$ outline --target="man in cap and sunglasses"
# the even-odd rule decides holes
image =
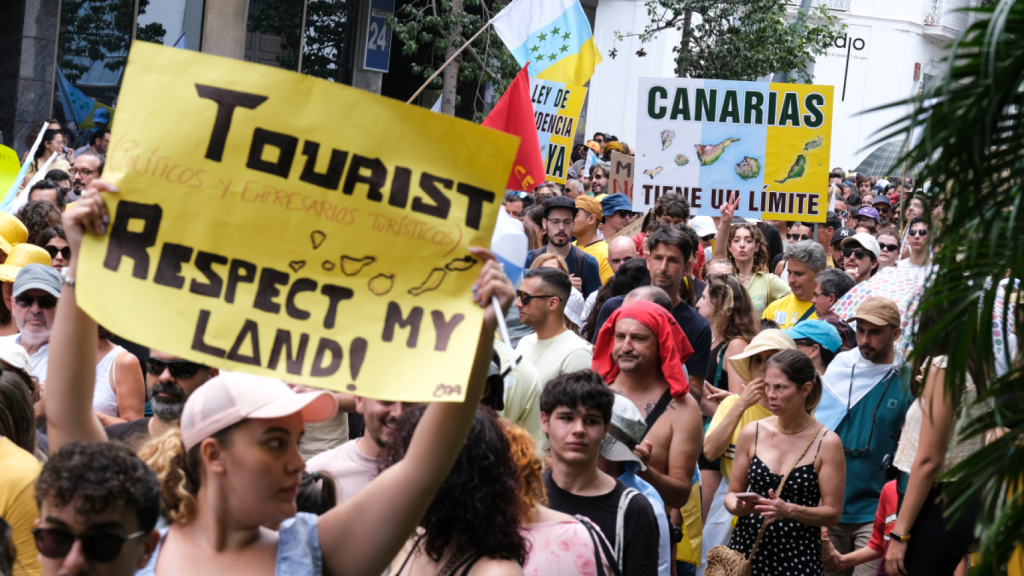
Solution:
[[[902,334],[900,310],[892,300],[873,295],[860,304],[850,322],[856,321],[857,348],[837,354],[822,377],[824,391],[814,416],[841,439],[845,453],[847,470],[844,499],[840,524],[823,531],[823,558],[827,560],[839,554],[846,554],[866,546],[872,535],[874,515],[882,489],[886,481],[886,472],[896,448],[905,415],[913,399],[910,390],[910,369],[903,355],[894,345]],[[878,560],[836,574],[847,576],[870,576],[875,574]]]
[[[159,541],[159,533],[154,529],[160,514],[160,487],[155,473],[126,446],[114,443],[72,442],[54,453],[43,467],[35,486],[35,496],[40,512],[33,531],[43,575],[85,574],[109,576],[130,576],[147,564]]]
[[[113,440],[125,440],[133,444],[138,436],[158,437],[168,430],[179,426],[179,421],[185,402],[192,393],[208,380],[219,374],[218,369],[189,361],[155,349],[150,349],[150,354],[143,364],[143,368],[146,375],[146,390],[153,412],[153,416],[106,427],[107,436]]]
[[[31,263],[18,270],[12,289],[12,313],[20,333],[8,338],[25,348],[31,360],[31,375],[41,381],[46,381],[47,375],[49,344],[57,303],[60,293],[62,281],[60,273],[49,266],[39,263]]]

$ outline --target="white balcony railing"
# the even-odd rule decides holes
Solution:
[[[973,14],[957,11],[957,9],[969,7],[975,4],[972,0],[924,0],[923,24],[926,28],[925,33],[947,36],[951,38],[968,27],[973,19]]]

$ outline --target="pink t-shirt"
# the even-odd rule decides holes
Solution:
[[[339,446],[316,455],[309,459],[306,463],[306,470],[311,473],[320,470],[327,471],[335,477],[339,504],[351,498],[364,488],[378,475],[378,461],[361,453],[357,447],[358,439],[353,439]]]
[[[582,576],[596,576],[598,572],[595,562],[595,552],[593,543],[587,529],[581,522],[574,520],[539,523],[525,526],[521,529],[523,536],[530,542],[530,552],[523,569],[525,576],[545,576],[553,574],[572,574]],[[604,559],[604,574],[610,574],[609,564]]]

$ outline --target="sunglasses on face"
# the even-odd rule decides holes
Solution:
[[[881,250],[891,252],[897,252],[900,247],[896,244],[889,244],[879,243]]]
[[[788,234],[787,236],[789,241],[794,242],[798,242],[804,240],[812,240],[811,236],[806,234],[800,235],[802,234]]]
[[[890,208],[885,206],[881,206],[876,208],[879,213],[882,214],[889,214],[890,212]]]
[[[633,212],[632,211],[622,210],[618,210],[614,212],[614,215],[619,217],[622,218],[631,218],[633,214]]]
[[[862,259],[868,256],[870,253],[869,251],[859,248],[845,248],[843,254],[844,252],[844,257],[849,258],[852,256],[857,259]]]
[[[71,255],[70,247],[66,246],[62,248],[58,248],[54,246],[46,246],[45,249],[49,254],[52,259],[56,258],[58,252],[64,260],[69,260]]]
[[[39,295],[39,296],[23,294],[16,297],[14,300],[17,305],[24,308],[31,308],[33,304],[38,302],[40,309],[53,309],[57,304],[57,298],[51,295]]]
[[[913,229],[908,231],[908,235],[912,237],[915,236],[919,236],[924,237],[928,235],[928,229]]]
[[[190,378],[196,375],[202,369],[206,367],[201,364],[183,360],[171,361],[165,361],[150,357],[146,359],[145,366],[147,372],[152,375],[158,376],[162,374],[165,369],[170,371],[171,377],[179,379]]]
[[[109,563],[119,558],[124,542],[145,535],[147,531],[141,531],[125,536],[114,532],[100,531],[93,531],[82,534],[75,534],[67,530],[56,528],[33,528],[32,531],[38,551],[45,557],[53,559],[64,559],[70,551],[76,540],[81,540],[83,555],[91,561],[102,563]]]
[[[559,298],[554,295],[531,295],[521,290],[517,290],[517,295],[522,302],[523,306],[527,306],[533,299],[548,298]]]

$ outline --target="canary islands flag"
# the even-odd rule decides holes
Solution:
[[[602,59],[594,41],[589,22],[578,0],[516,0],[491,20],[496,32],[520,64],[524,66],[529,62],[529,75],[534,78],[576,85],[582,85],[590,79],[596,66]]]

